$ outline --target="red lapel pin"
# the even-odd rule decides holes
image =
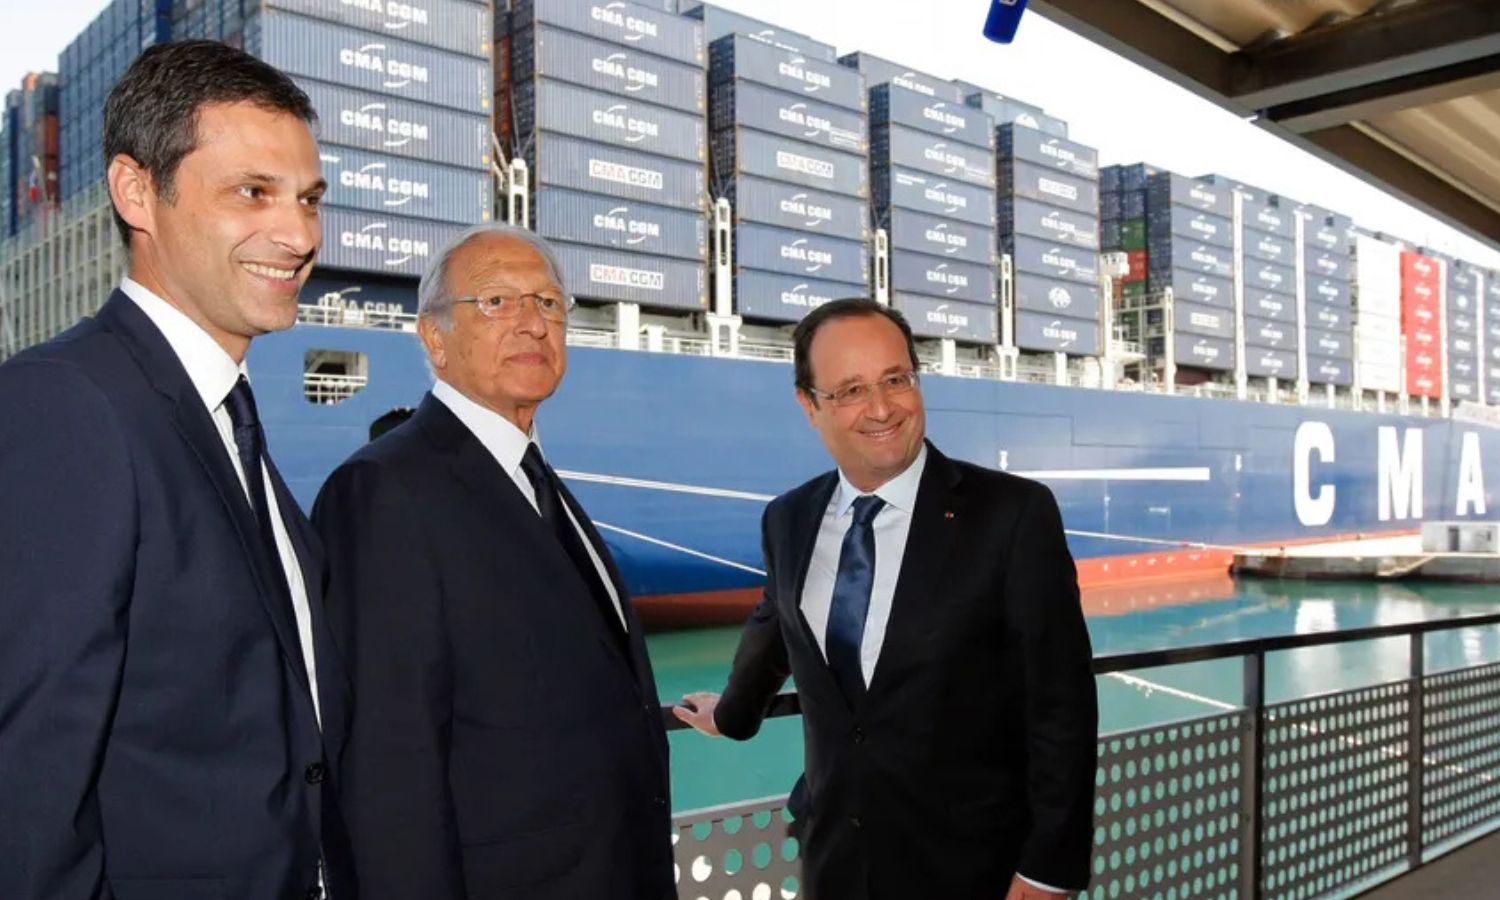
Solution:
[[[951,511],[945,511],[944,515],[945,519],[950,520],[954,518],[954,513]]]

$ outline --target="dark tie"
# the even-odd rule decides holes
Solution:
[[[265,549],[276,573],[283,576],[273,579],[286,595],[290,607],[289,589],[285,581],[267,499],[263,472],[264,438],[254,398],[247,380],[242,374],[226,398],[225,405],[233,425],[233,433],[252,508]]]
[[[855,702],[864,696],[865,686],[861,662],[861,648],[875,571],[875,546],[873,521],[885,504],[881,498],[872,495],[858,497],[853,504],[853,520],[843,539],[825,639],[828,662],[835,679],[850,701]]]
[[[560,483],[554,471],[542,457],[537,443],[529,443],[520,465],[533,487],[540,516],[549,527],[584,582],[611,632],[619,634],[621,630],[620,618],[615,609],[615,605],[601,579],[598,568],[589,555],[578,529],[569,518],[564,502]]]

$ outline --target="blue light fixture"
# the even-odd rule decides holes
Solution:
[[[985,36],[995,42],[1008,44],[1013,40],[1027,4],[1027,0],[991,0],[991,6],[984,29]]]

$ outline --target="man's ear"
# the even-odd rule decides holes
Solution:
[[[149,234],[154,233],[154,212],[158,200],[153,179],[147,171],[133,158],[125,154],[118,154],[108,163],[106,179],[114,208],[131,229]]]
[[[426,350],[430,363],[434,369],[440,371],[446,367],[447,361],[446,357],[445,334],[431,315],[424,315],[419,317],[417,327],[419,337]]]
[[[819,408],[817,399],[802,388],[797,388],[795,392],[797,401],[801,406],[808,419],[810,424],[814,424],[814,418]]]

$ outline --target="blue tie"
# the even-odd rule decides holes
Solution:
[[[862,698],[865,690],[861,661],[861,648],[875,571],[875,544],[872,523],[885,503],[880,497],[868,495],[857,498],[853,505],[853,520],[843,539],[825,639],[828,662],[835,679],[851,704]]]

